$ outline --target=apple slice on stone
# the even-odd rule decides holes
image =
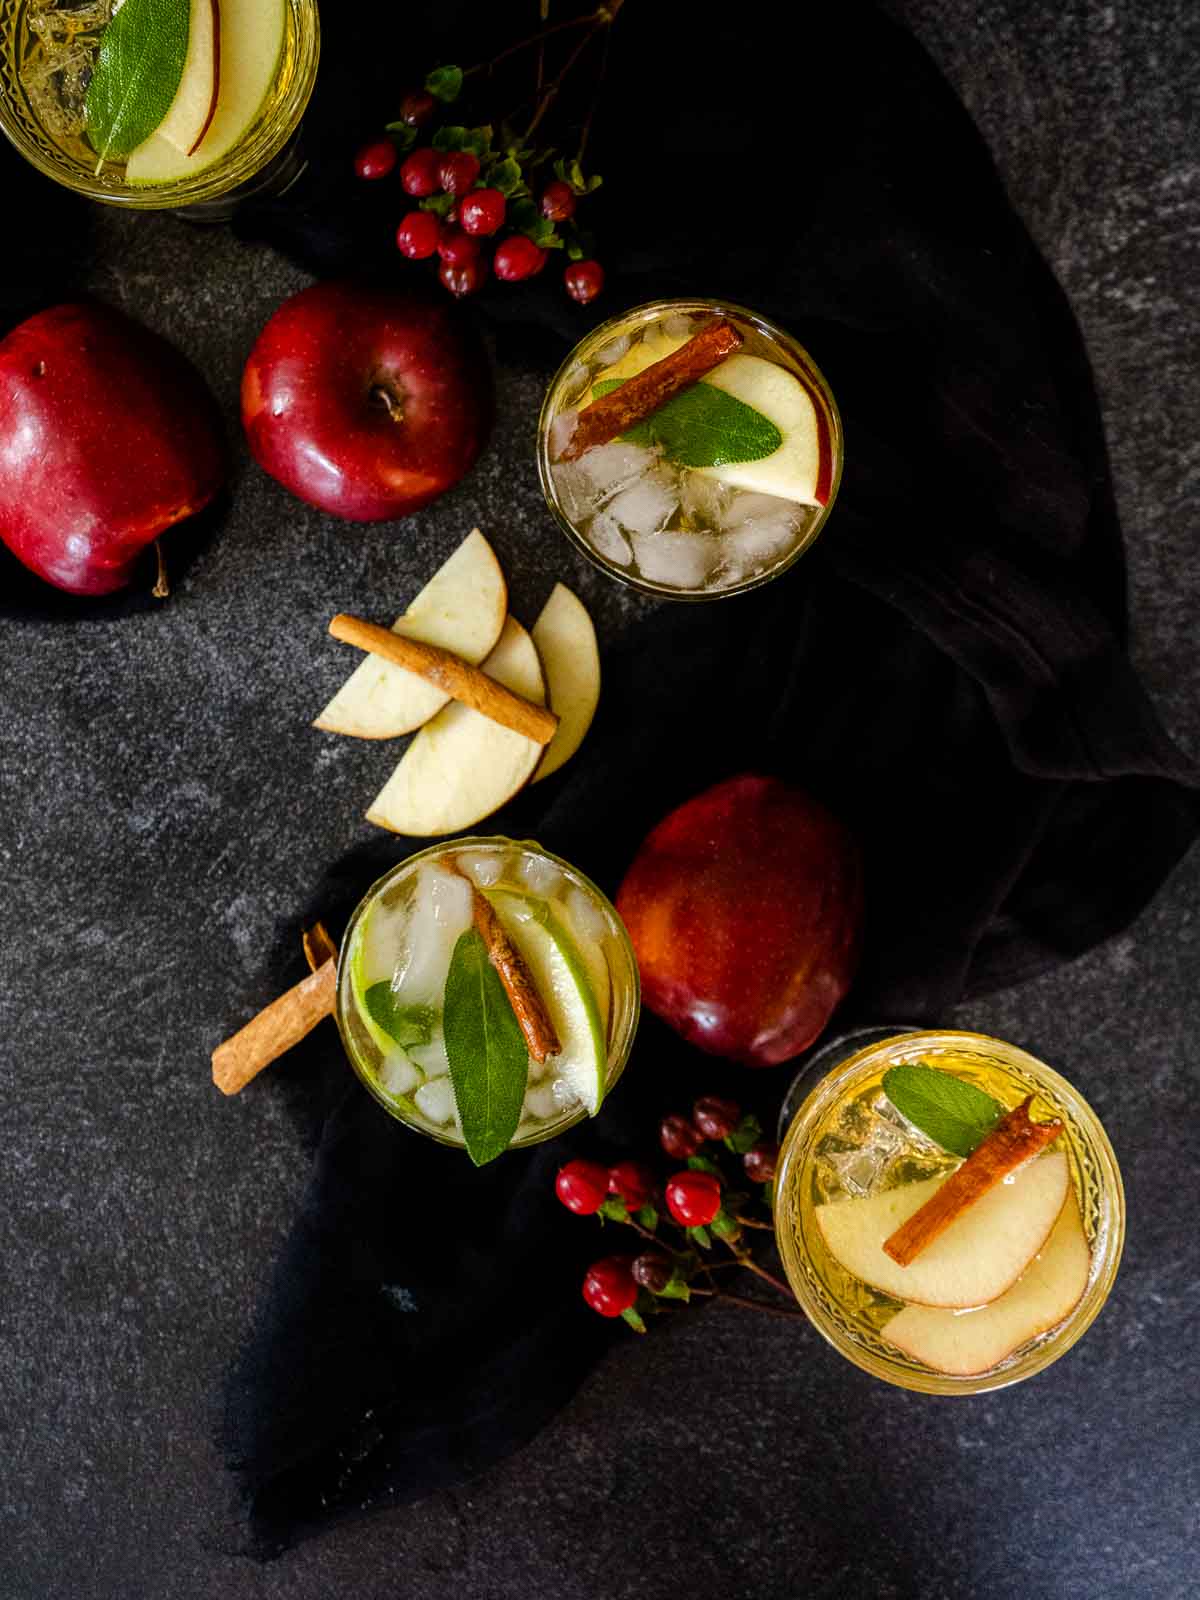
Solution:
[[[1059,1325],[1076,1308],[1086,1289],[1090,1271],[1090,1253],[1076,1197],[1071,1192],[1043,1248],[1034,1257],[1014,1285],[989,1304],[967,1312],[921,1305],[909,1305],[881,1329],[884,1337],[903,1352],[936,1371],[954,1376],[973,1376],[991,1370],[1029,1340]]]
[[[450,834],[474,825],[500,808],[529,781],[545,747],[524,735],[512,731],[460,702],[449,704],[420,729],[392,776],[367,811],[367,820],[398,833],[418,837]],[[545,683],[537,650],[525,629],[509,616],[495,648],[482,664],[482,670],[511,690],[538,704],[545,704]]]
[[[828,1250],[848,1272],[881,1292],[911,1304],[962,1309],[989,1304],[1011,1287],[1045,1244],[1067,1198],[1070,1182],[1066,1156],[1053,1150],[1025,1164],[977,1200],[907,1266],[900,1266],[882,1248],[899,1226],[915,1214],[948,1179],[948,1174],[862,1197],[831,1202],[815,1207],[815,1217]]]
[[[549,705],[559,718],[559,725],[535,772],[534,783],[557,771],[578,749],[592,722],[600,694],[600,666],[595,631],[589,614],[576,596],[561,583],[557,583],[531,630],[547,680]]]
[[[393,625],[392,632],[451,651],[473,665],[478,665],[496,645],[504,626],[507,608],[507,588],[504,575],[489,543],[477,528],[462,542]],[[315,720],[315,728],[365,739],[386,739],[412,732],[438,713],[451,697],[416,674],[374,655],[367,655]]]
[[[160,184],[192,177],[225,156],[255,123],[276,80],[285,36],[287,0],[220,0],[216,52],[220,69],[194,61],[190,43],[182,78],[167,120],[182,97],[203,99],[204,72],[217,70],[218,82],[215,109],[199,144],[184,147],[181,135],[169,135],[163,123],[129,155],[124,174],[130,184]],[[195,79],[196,88],[189,86],[189,75]],[[198,8],[193,0],[193,22]]]

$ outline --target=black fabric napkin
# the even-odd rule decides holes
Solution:
[[[840,497],[823,537],[791,574],[758,593],[705,606],[666,606],[604,656],[602,713],[578,757],[487,825],[559,850],[613,893],[644,832],[676,802],[738,769],[772,771],[806,786],[855,826],[867,856],[868,930],[861,972],[842,1016],[934,1020],[953,1002],[1065,961],[1128,923],[1190,844],[1200,815],[1195,775],[1161,730],[1125,655],[1124,561],[1087,359],[1065,301],[1013,214],[971,123],[917,45],[867,6],[706,8],[628,0],[616,29],[592,151],[606,182],[594,205],[610,289],[594,312],[574,308],[551,277],[519,292],[490,288],[475,310],[497,329],[500,357],[551,368],[595,318],[660,294],[705,292],[748,304],[787,325],[814,352],[844,411],[847,465]],[[250,1549],[266,1557],[342,1518],[416,1498],[481,1471],[531,1436],[572,1392],[610,1335],[578,1295],[597,1238],[554,1202],[553,1171],[572,1153],[648,1149],[654,1117],[715,1086],[771,1113],[791,1075],[711,1064],[647,1017],[629,1069],[599,1119],[563,1139],[481,1169],[396,1125],[351,1080],[330,1030],[319,1030],[274,1077],[270,1091],[292,1097],[318,1145],[311,1185],[229,1389],[224,1447],[247,1498]],[[353,146],[395,110],[397,60],[482,59],[516,27],[510,8],[444,3],[422,11],[361,3],[325,11],[325,64],[307,129],[314,162],[301,187],[238,223],[321,273],[395,269],[396,191],[345,181]],[[337,863],[305,909],[336,929],[373,877],[398,858],[396,841],[379,838]]]

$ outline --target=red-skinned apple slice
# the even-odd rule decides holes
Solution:
[[[881,1330],[885,1338],[902,1351],[936,1371],[955,1376],[971,1376],[990,1371],[1027,1341],[1060,1324],[1076,1308],[1086,1289],[1090,1271],[1090,1253],[1076,1197],[1071,1192],[1045,1244],[1012,1287],[990,1303],[970,1312],[909,1304]]]
[[[367,812],[367,820],[381,827],[416,838],[450,834],[474,825],[501,807],[528,782],[541,757],[543,746],[502,726],[457,701],[445,707],[419,731],[402,760]],[[483,670],[510,689],[540,704],[545,704],[545,683],[537,651],[526,629],[509,616],[496,647],[482,664]]]
[[[507,610],[507,587],[502,569],[485,537],[477,528],[462,542],[392,626],[395,633],[449,650],[476,666],[495,648],[503,629]],[[423,725],[443,708],[450,697],[417,675],[371,654],[357,667],[314,722],[317,728],[358,738],[383,739],[404,735]]]
[[[534,624],[532,634],[547,679],[549,704],[560,720],[558,728],[531,780],[537,782],[558,770],[578,749],[593,719],[600,692],[600,666],[594,626],[584,606],[570,590],[558,582]]]
[[[987,1305],[1010,1288],[1044,1245],[1067,1199],[1070,1181],[1066,1155],[1052,1151],[1029,1162],[977,1200],[907,1266],[900,1266],[881,1248],[897,1227],[920,1209],[949,1176],[943,1175],[863,1197],[831,1202],[816,1207],[815,1216],[828,1250],[849,1273],[884,1293],[909,1303],[960,1309]]]
[[[169,144],[183,156],[190,156],[198,147],[207,132],[215,113],[220,87],[220,14],[218,0],[191,0],[187,52],[177,91],[164,119],[155,131],[155,135]]]

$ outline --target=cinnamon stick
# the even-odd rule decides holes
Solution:
[[[532,1058],[539,1063],[560,1052],[561,1046],[555,1027],[526,962],[509,937],[495,909],[469,876],[452,862],[442,862],[444,868],[462,877],[471,887],[474,926],[483,940],[490,962],[504,987]]]
[[[213,1082],[226,1095],[236,1094],[266,1066],[305,1037],[318,1022],[334,1010],[336,990],[336,960],[330,958],[303,980],[280,996],[212,1053]]]
[[[743,344],[743,337],[729,321],[722,319],[712,322],[674,352],[642,370],[580,411],[576,426],[561,456],[564,461],[574,460],[593,447],[607,443],[643,421],[683,389],[691,386]]]
[[[548,708],[518,695],[481,670],[445,649],[409,638],[350,615],[337,614],[329,624],[329,633],[339,640],[386,659],[426,679],[447,694],[498,723],[544,746],[549,743],[558,727],[558,717]]]
[[[901,1266],[907,1266],[965,1211],[1011,1173],[1043,1150],[1064,1128],[1060,1119],[1034,1124],[1029,1117],[1030,1096],[1008,1113],[939,1189],[883,1243],[883,1251]]]
[[[337,948],[322,922],[319,920],[302,932],[302,941],[305,957],[311,971],[316,972],[328,959],[336,959]]]

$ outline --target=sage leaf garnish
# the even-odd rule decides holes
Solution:
[[[694,468],[718,466],[763,459],[779,449],[784,439],[781,432],[767,417],[736,397],[702,380],[677,393],[654,413],[623,433],[622,438],[646,447],[661,446],[668,457],[682,466]],[[613,379],[597,381],[592,390],[594,400],[621,386],[624,380]]]
[[[445,984],[443,1030],[453,1089],[465,1144],[476,1166],[489,1162],[508,1148],[520,1120],[528,1072],[528,1054],[524,1037],[500,978],[489,961],[486,945],[478,931],[472,927],[460,936],[453,953]]]
[[[433,1027],[436,1020],[436,1008],[426,1004],[399,1005],[389,980],[383,979],[367,987],[363,994],[364,1007],[372,1019],[389,1037],[402,1046],[427,1045],[431,1042]]]
[[[1005,1108],[988,1094],[951,1073],[922,1064],[894,1066],[885,1073],[882,1081],[885,1094],[902,1114],[922,1132],[949,1152],[967,1158],[1005,1114]]]
[[[162,124],[179,88],[187,53],[190,28],[190,0],[125,0],[101,35],[98,57],[85,99],[85,129],[89,140],[101,160],[126,158]]]

